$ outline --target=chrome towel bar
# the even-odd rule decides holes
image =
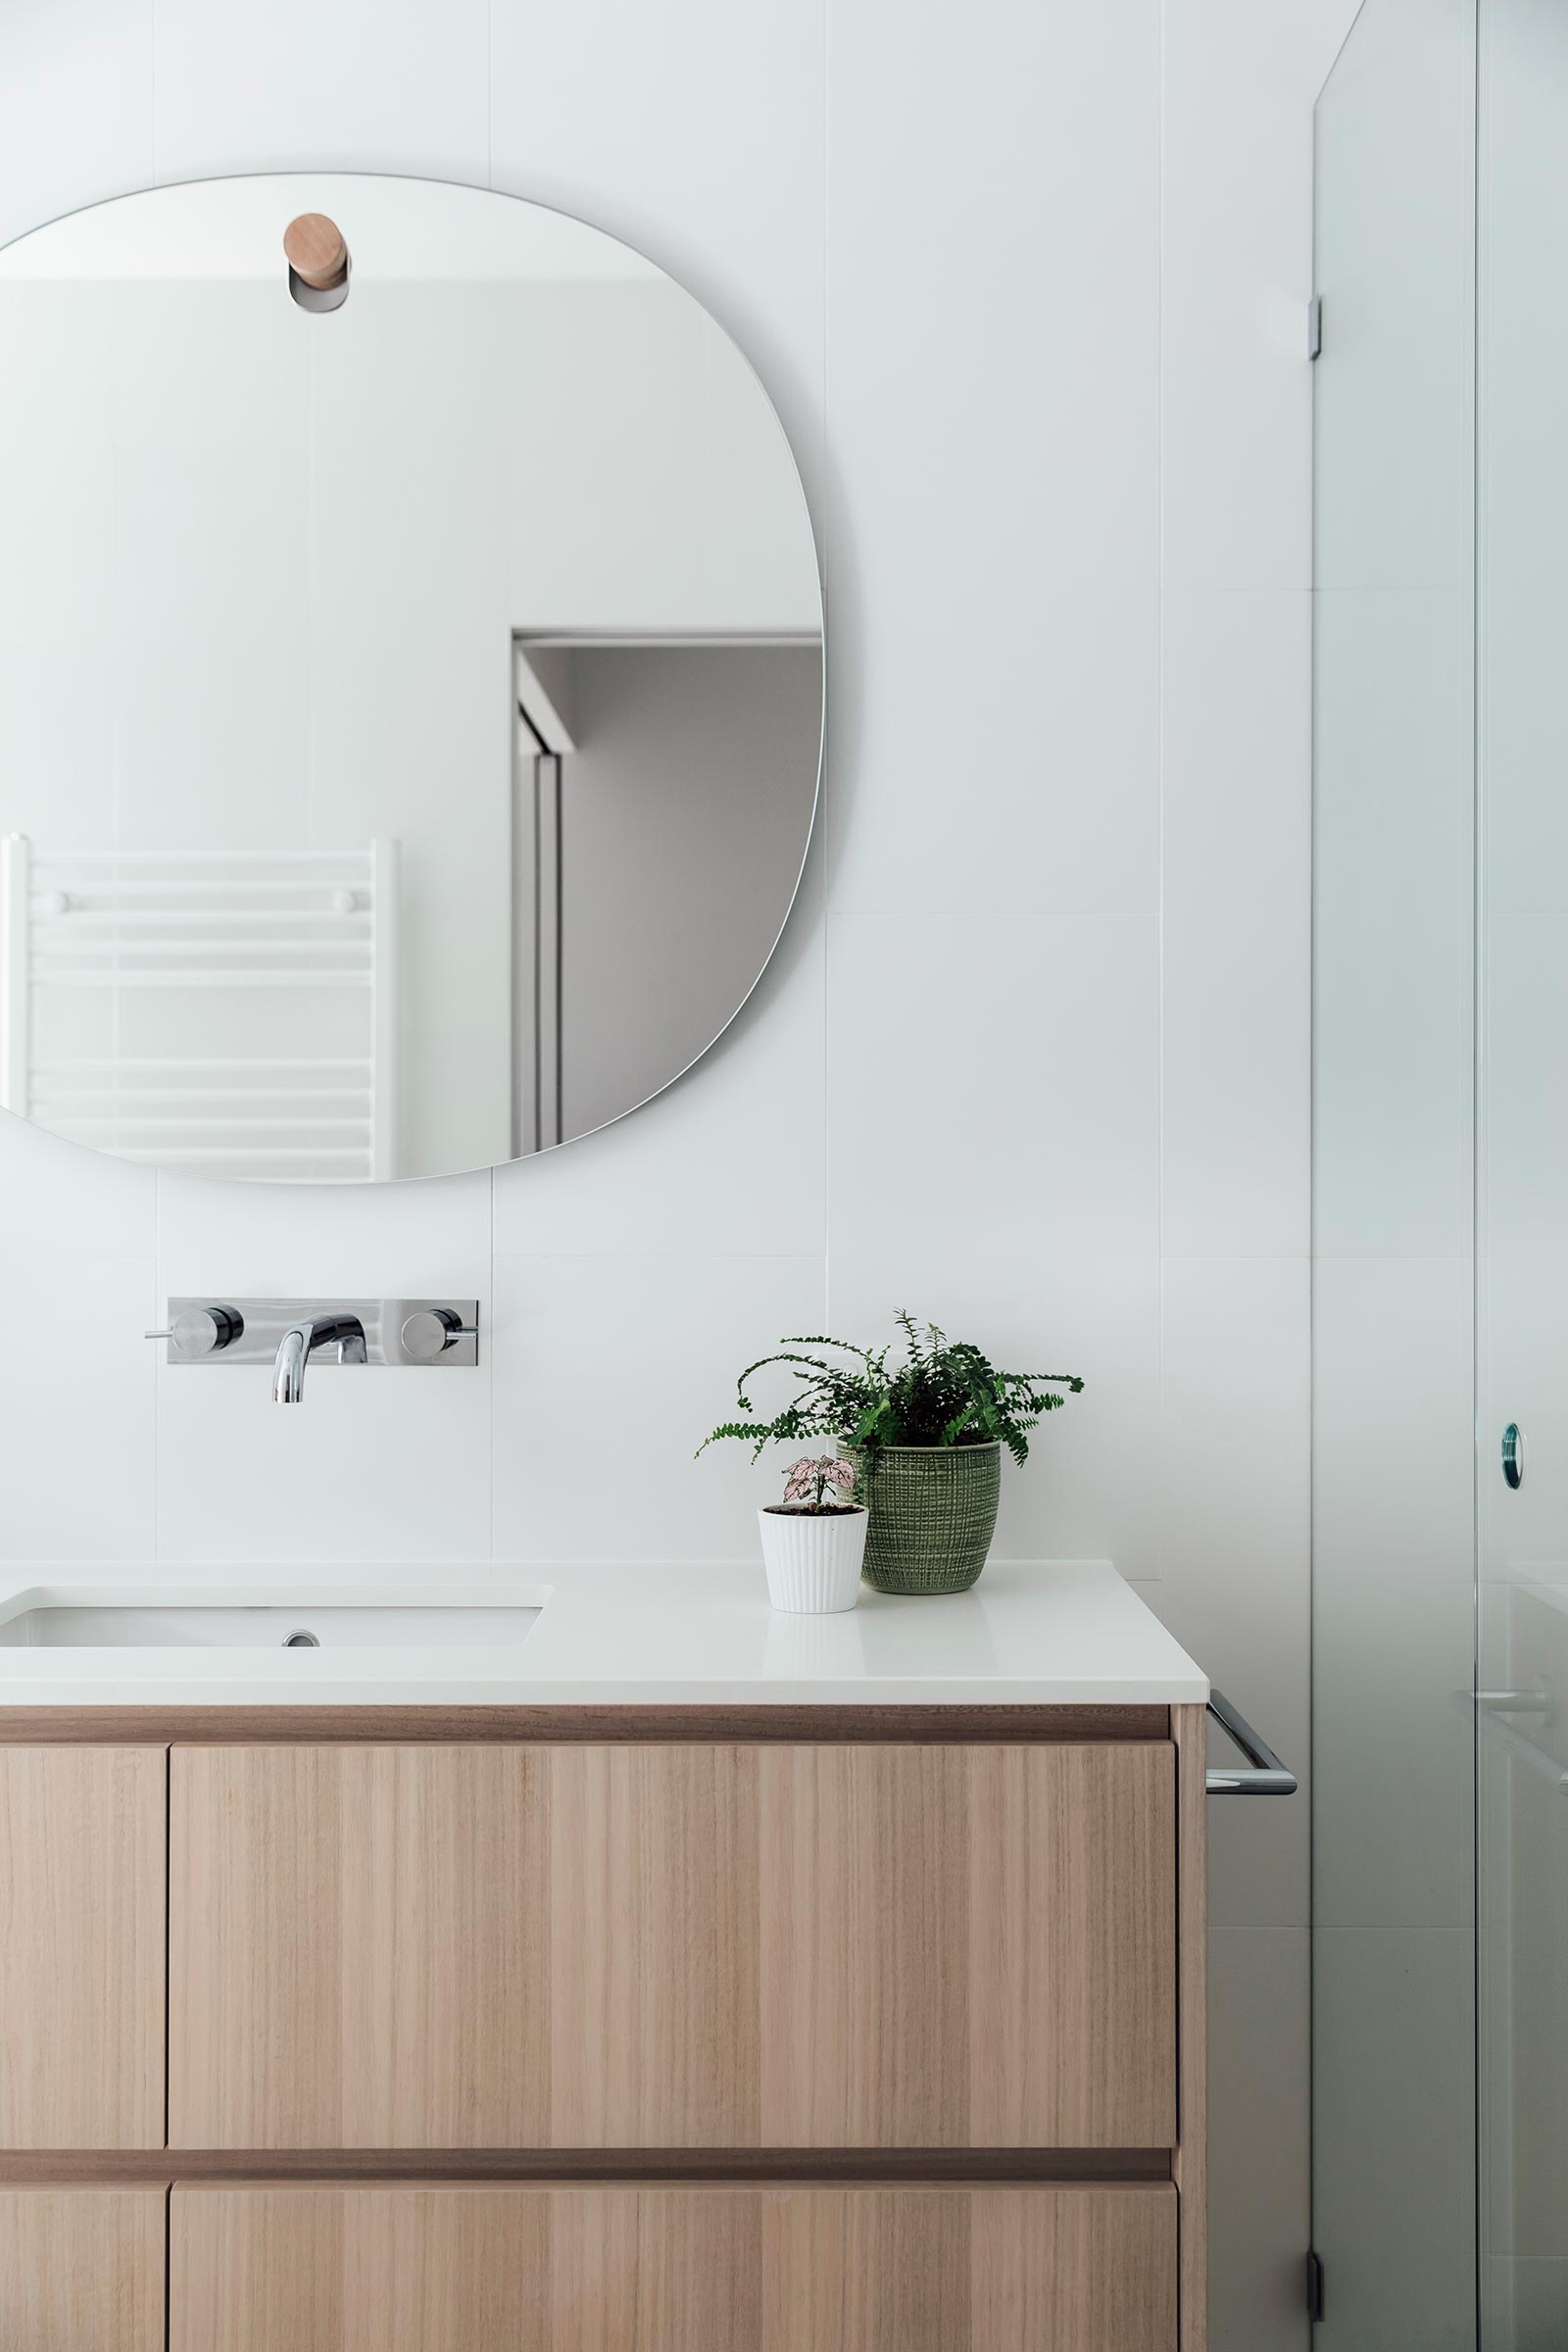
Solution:
[[[1298,1791],[1298,1780],[1220,1690],[1211,1690],[1206,1709],[1248,1760],[1247,1768],[1208,1768],[1204,1788],[1209,1795],[1233,1794],[1287,1795]]]

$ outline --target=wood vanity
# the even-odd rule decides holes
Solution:
[[[11,2352],[1168,2352],[1204,2345],[1202,1704],[773,1704],[0,1707],[0,2338]]]

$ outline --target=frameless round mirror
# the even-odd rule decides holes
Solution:
[[[0,251],[0,1102],[58,1134],[132,1158],[213,1174],[292,1179],[407,1178],[491,1165],[592,1131],[659,1093],[711,1044],[758,981],[794,899],[813,816],[821,748],[822,617],[814,547],[799,477],[777,418],[743,356],[690,295],[615,239],[537,206],[477,190],[368,175],[290,174],[166,187],[74,214]]]

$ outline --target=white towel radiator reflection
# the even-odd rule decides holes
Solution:
[[[381,839],[359,851],[256,852],[42,851],[21,834],[0,844],[4,1004],[0,1009],[0,1103],[61,1135],[127,1157],[215,1174],[365,1179],[397,1174],[397,949],[399,843]]]

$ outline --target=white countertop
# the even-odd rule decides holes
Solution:
[[[0,1627],[32,1607],[288,1605],[308,1627],[312,1605],[537,1605],[541,1612],[522,1643],[482,1648],[0,1647],[0,1705],[402,1704],[1112,1703],[1202,1704],[1207,1679],[1108,1562],[991,1563],[969,1593],[930,1598],[892,1597],[863,1589],[858,1608],[836,1616],[790,1616],[770,1610],[760,1563],[336,1567],[12,1566],[0,1571]]]

